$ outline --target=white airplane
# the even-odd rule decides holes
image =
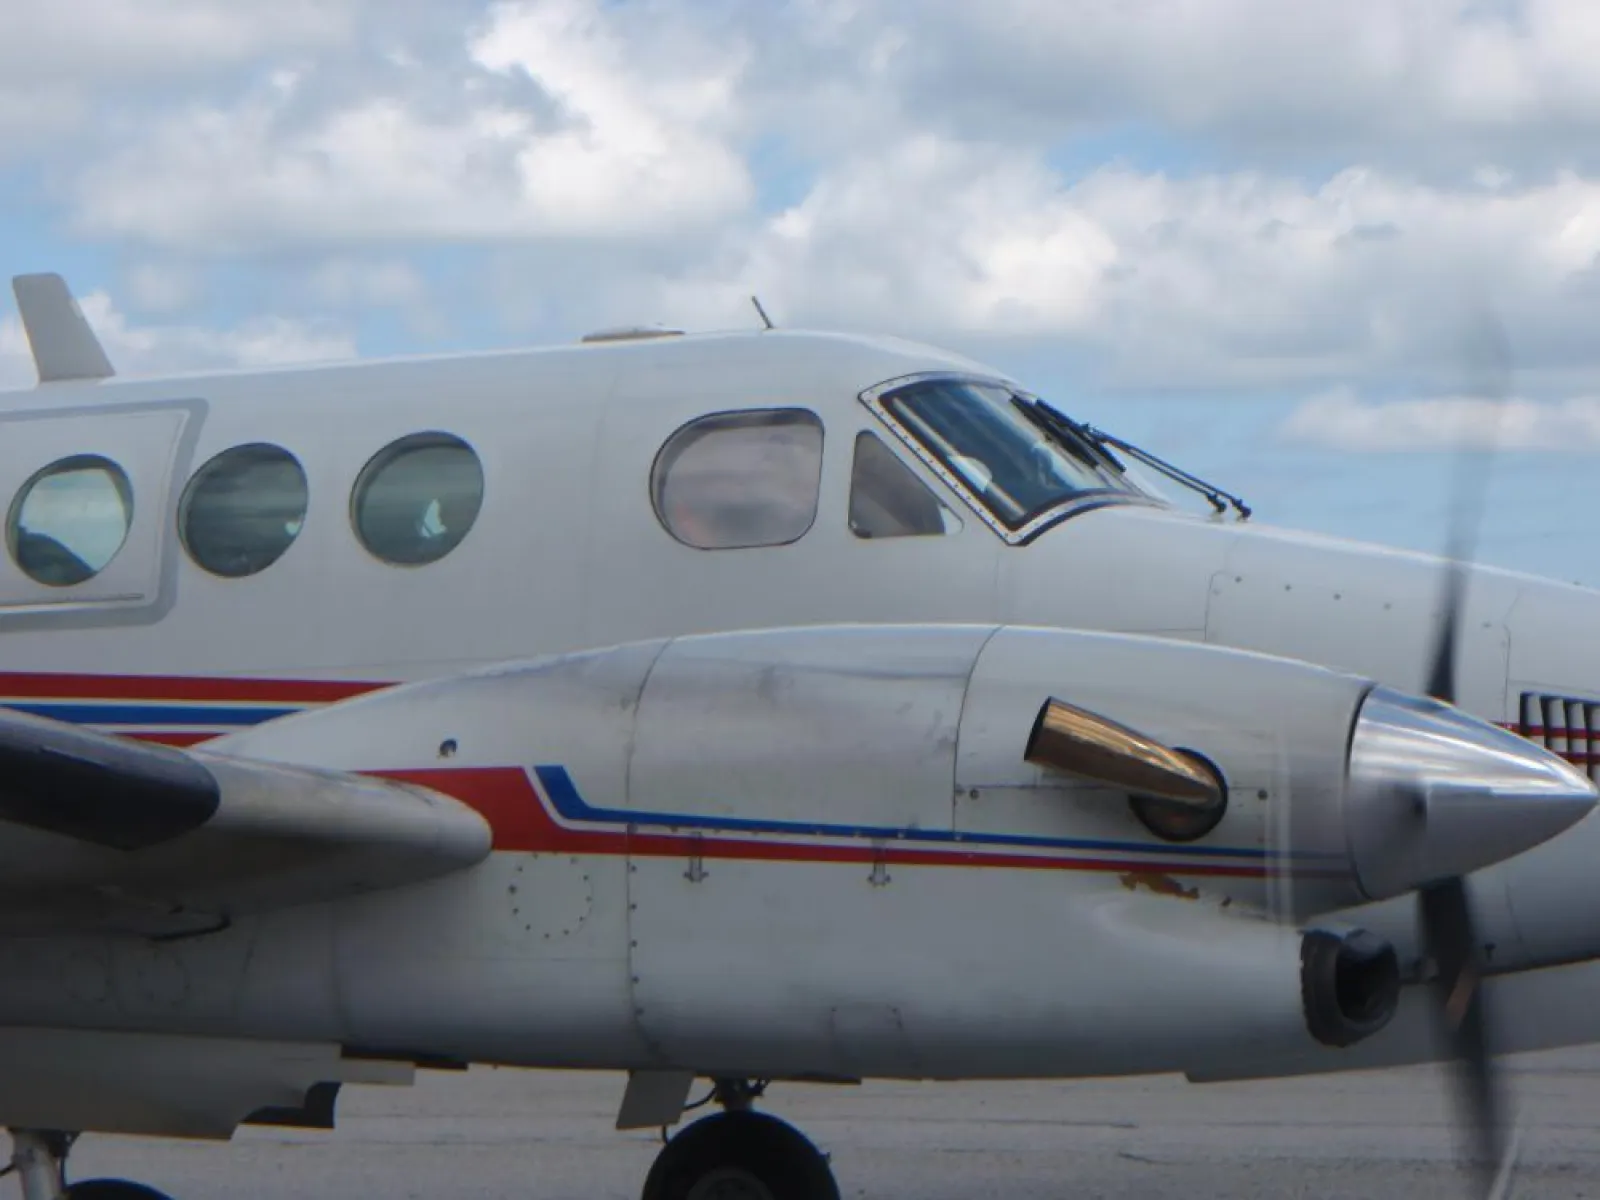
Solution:
[[[417,1068],[483,1064],[628,1072],[618,1127],[674,1126],[701,1078],[720,1107],[668,1142],[643,1187],[644,1200],[834,1200],[830,1164],[802,1133],[751,1105],[770,1081],[1057,1078],[1171,1072],[1212,1080],[1459,1058],[1482,1159],[1509,1161],[1506,1106],[1490,1054],[1600,1040],[1600,1011],[1571,997],[1600,985],[1600,832],[1592,774],[1600,760],[1600,594],[1553,582],[1180,511],[1124,467],[1161,463],[1068,419],[1001,372],[908,342],[773,330],[710,336],[627,330],[535,351],[149,379],[119,379],[59,276],[24,276],[14,285],[41,382],[0,397],[0,1082],[0,1110],[25,1200],[150,1198],[139,1184],[67,1178],[67,1149],[83,1131],[227,1139],[243,1122],[330,1127],[341,1084],[407,1082]],[[1191,479],[1220,509],[1243,504]]]

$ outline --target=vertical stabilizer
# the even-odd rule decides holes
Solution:
[[[40,383],[111,378],[115,372],[105,352],[64,279],[56,272],[15,276],[12,282],[21,318],[31,349]]]

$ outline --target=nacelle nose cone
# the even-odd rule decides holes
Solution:
[[[1590,778],[1544,748],[1447,705],[1378,688],[1369,695],[1358,718],[1351,747],[1346,819],[1353,861],[1361,889],[1373,900],[1395,896],[1432,882],[1478,870],[1531,849],[1576,824],[1593,810],[1600,796]]]

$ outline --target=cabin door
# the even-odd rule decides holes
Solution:
[[[0,415],[0,442],[6,449],[0,464],[0,512],[6,515],[6,553],[0,557],[0,631],[71,623],[102,624],[107,620],[155,620],[171,604],[177,568],[174,481],[186,470],[204,407],[198,401],[154,404],[121,408],[45,409]]]

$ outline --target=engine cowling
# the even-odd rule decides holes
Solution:
[[[1230,957],[1184,952],[1142,965],[1138,943],[1107,934],[1118,972],[1081,982],[1084,1005],[1115,1004],[1123,980],[1145,979],[1136,1009],[1151,1035],[1153,1070],[1181,1067],[1182,1034],[1199,1026],[1192,999],[1327,1045],[1349,1045],[1380,1030],[1394,1010],[1400,981],[1393,948],[1364,932],[1280,927],[1486,865],[1533,847],[1586,815],[1597,799],[1589,780],[1544,751],[1462,714],[1317,666],[1189,643],[1047,629],[957,626],[855,626],[774,630],[653,640],[408,686],[214,742],[211,751],[406,776],[490,767],[532,769],[562,830],[626,830],[628,853],[640,862],[653,856],[699,859],[779,857],[798,844],[817,861],[880,863],[889,871],[952,860],[1002,869],[1070,864],[1154,904],[1200,899],[1185,928],[1226,932]],[[1025,752],[1043,706],[1054,697],[1115,720],[1214,769],[1227,804],[1215,827],[1190,844],[1162,840],[1139,818],[1127,790],[1028,762]],[[674,1010],[706,1013],[716,999],[685,991]]]

